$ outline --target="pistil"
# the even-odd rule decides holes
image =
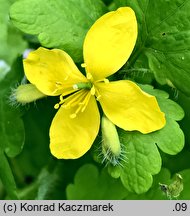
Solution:
[[[92,87],[92,83],[90,82],[80,82],[78,83],[73,85],[73,89],[76,90],[85,89],[89,89],[89,91]]]

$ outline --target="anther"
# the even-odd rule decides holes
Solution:
[[[103,83],[109,83],[109,80],[105,78],[103,81],[105,82]]]
[[[60,105],[59,104],[58,102],[57,104],[55,104],[54,108],[57,109],[58,109]]]
[[[82,62],[81,67],[85,68],[87,66],[86,63],[83,63]]]
[[[87,79],[91,80],[92,79],[92,75],[89,73],[88,72],[86,76],[87,78]]]
[[[64,102],[64,100],[63,95],[60,95],[60,102]]]
[[[98,102],[101,97],[101,95],[98,95],[96,98],[96,99]]]
[[[91,93],[91,95],[95,95],[95,91],[96,91],[94,86],[93,86],[90,91]]]

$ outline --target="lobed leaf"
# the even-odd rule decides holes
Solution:
[[[147,136],[137,132],[133,132],[119,131],[120,141],[125,147],[125,155],[127,162],[123,164],[123,166],[120,170],[120,177],[123,184],[130,192],[134,192],[140,194],[145,192],[151,187],[153,180],[152,176],[160,172],[161,166],[161,158],[158,150],[151,137]]]
[[[12,108],[8,104],[8,98],[10,91],[10,86],[15,85],[15,82],[20,79],[20,68],[21,70],[20,64],[14,63],[14,70],[11,70],[7,75],[0,83],[0,158],[1,162],[0,169],[0,177],[7,191],[10,198],[15,199],[17,198],[16,191],[16,184],[8,161],[6,155],[10,157],[14,157],[20,153],[23,147],[24,141],[24,127],[22,119],[19,111]]]
[[[0,37],[0,45],[1,43],[0,50],[0,60],[4,60],[7,64],[11,65],[18,55],[21,55],[27,45],[22,36],[21,32],[17,29],[10,23],[9,16],[9,9],[12,3],[12,0],[0,0],[0,6],[1,4],[0,11],[0,27],[1,25],[0,32],[1,30]],[[1,74],[1,70],[0,72]]]
[[[153,183],[151,187],[146,193],[142,194],[129,193],[127,197],[125,197],[125,199],[130,200],[167,200],[167,198],[163,192],[162,192],[160,188],[159,183],[169,184],[171,180],[170,181],[171,176],[170,171],[168,169],[164,168],[162,168],[160,172],[156,175],[153,178]]]
[[[16,2],[12,6],[10,12],[10,16],[12,21],[15,26],[24,32],[30,34],[34,35],[38,35],[38,39],[43,46],[50,48],[58,48],[63,49],[67,52],[77,61],[82,61],[82,51],[83,41],[87,31],[90,27],[100,16],[106,12],[106,8],[101,0],[40,0],[42,1],[34,0],[22,0]]]
[[[190,83],[190,63],[189,65],[190,57],[190,22],[189,15],[190,5],[190,1],[186,0],[162,0],[158,1],[152,0],[136,0],[132,1],[128,0],[115,0],[116,7],[125,6],[130,6],[135,10],[138,21],[139,33],[138,40],[136,48],[136,52],[134,55],[136,59],[141,58],[142,54],[146,56],[148,60],[148,64],[156,79],[160,84],[167,84],[178,89],[183,92],[187,95],[190,95],[190,91],[189,87]]]
[[[15,182],[13,174],[8,161],[3,151],[1,149],[0,152],[0,161],[1,159],[0,168],[0,177],[3,184],[11,200],[12,199],[18,199],[16,183]]]
[[[170,170],[166,169],[167,168],[162,168],[160,172],[156,175],[155,174],[154,179],[152,187],[146,193],[139,195],[131,193],[129,193],[125,199],[140,200],[167,200],[169,199],[163,191],[161,191],[159,184],[160,183],[168,185],[172,183],[174,181],[175,177],[175,175],[173,175],[171,176]],[[190,190],[189,183],[190,169],[188,169],[178,172],[182,177],[183,179],[183,185],[184,189],[183,190],[177,198],[179,200],[189,200],[190,198]]]
[[[100,174],[96,166],[91,164],[85,164],[78,170],[75,176],[75,179],[73,184],[69,184],[66,189],[67,197],[69,199],[84,200],[88,199],[89,200],[102,200],[107,199],[111,200],[118,199],[123,199],[127,194],[128,193],[122,185],[117,179],[113,179],[107,174],[106,170],[102,170]]]
[[[183,200],[189,200],[190,198],[190,187],[189,183],[190,179],[190,169],[186,169],[181,171],[180,170],[179,175],[180,173],[183,179],[183,186],[184,188],[182,192],[181,192],[179,197],[178,198],[178,199]]]

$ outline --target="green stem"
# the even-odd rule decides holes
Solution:
[[[129,60],[124,66],[123,68],[124,70],[127,69],[131,68],[135,63],[139,56],[141,54],[144,47],[142,45],[141,48],[137,49],[134,53],[133,56],[132,54]]]

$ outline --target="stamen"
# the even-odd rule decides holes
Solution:
[[[98,102],[101,97],[101,95],[98,95],[96,98],[96,99]]]
[[[103,78],[104,79],[96,80],[95,83],[100,82],[109,83],[109,79]]]
[[[84,111],[86,108],[89,102],[91,95],[88,91],[88,94],[84,96],[86,97],[84,98],[82,103],[81,101],[78,105],[78,107],[74,113],[70,115],[70,118],[75,118],[79,112],[84,112]]]
[[[82,62],[81,67],[85,68],[87,66],[86,63],[83,63]]]
[[[55,94],[63,88],[62,85],[62,83],[58,81],[56,81],[55,84],[55,90],[51,93]]]
[[[76,113],[71,114],[70,117],[71,118],[75,118],[81,109],[81,105],[80,105],[75,112]]]
[[[57,104],[55,104],[54,108],[57,109],[58,109],[60,105],[59,104],[58,102]]]
[[[76,90],[71,87],[67,89],[64,89],[64,93],[63,91],[62,96],[64,96],[68,95],[77,91],[78,90]]]
[[[95,85],[93,85],[90,91],[91,95],[95,95],[96,90],[94,86]]]
[[[91,96],[96,94],[96,90],[95,88],[90,81],[85,81],[87,82],[81,82],[74,84],[70,83],[70,84],[63,85],[61,82],[56,82],[56,84],[57,88],[62,90],[62,94],[60,95],[60,99],[59,103],[55,104],[54,108],[57,109],[61,106],[66,109],[75,108],[76,106],[76,108],[75,112],[70,115],[70,118],[75,118],[79,112],[84,112],[89,102]],[[92,78],[92,74],[88,74],[88,78]],[[63,97],[69,94],[73,94],[65,98]]]
[[[72,85],[73,84],[66,84],[56,81],[55,84],[55,91],[54,89],[53,94],[55,94],[59,92],[65,95],[69,94],[77,90],[73,90]]]
[[[61,94],[59,98],[60,98],[60,102],[56,104],[55,104],[54,108],[57,109],[58,109],[60,105],[66,103],[67,101],[71,101],[69,100],[72,99],[72,102],[78,99],[77,95],[80,93],[78,92],[73,95],[69,97],[64,99],[63,97],[66,95],[69,95],[67,94],[72,93],[76,91],[74,90],[69,90],[67,91],[62,94]],[[65,108],[69,107],[68,106],[68,104],[64,105]],[[77,97],[72,97],[72,96],[76,96]]]
[[[101,95],[97,87],[96,89],[96,95],[95,93],[96,97],[97,102],[101,97]]]
[[[88,80],[92,80],[93,77],[92,76],[90,73],[87,73],[86,76]]]
[[[103,78],[104,83],[109,83],[109,80],[105,78],[104,80]]]
[[[83,103],[83,107],[81,111],[81,112],[85,112],[84,111],[86,108],[90,99],[91,95],[92,94],[88,94],[85,99]]]
[[[63,95],[60,95],[60,102],[64,101]]]
[[[63,100],[63,103],[65,103],[64,106],[65,108],[72,107],[78,105],[81,100],[83,100],[83,99],[85,96],[85,94],[81,94],[82,92],[82,91],[84,92],[85,90],[82,90],[74,94]]]

